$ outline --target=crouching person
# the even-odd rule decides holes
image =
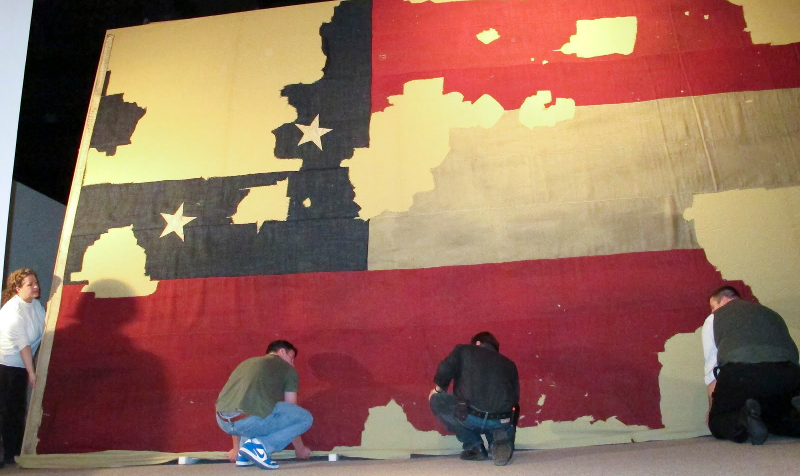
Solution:
[[[457,438],[462,444],[461,460],[487,460],[488,452],[482,441],[485,435],[495,465],[507,465],[513,453],[516,425],[519,413],[519,381],[517,368],[513,361],[499,353],[499,342],[490,332],[482,332],[472,337],[470,345],[459,345],[439,364],[434,380],[436,385],[429,395],[430,406],[436,416]],[[452,380],[454,392],[446,393]]]
[[[236,367],[219,395],[216,405],[216,420],[221,429],[232,436],[233,447],[228,454],[229,459],[238,466],[256,465],[263,469],[276,469],[280,466],[271,459],[271,455],[292,443],[297,457],[301,459],[309,459],[311,451],[303,442],[300,436],[311,427],[313,419],[309,412],[297,405],[298,374],[294,367],[297,350],[292,344],[284,340],[278,340],[269,344],[266,355],[247,359]]]

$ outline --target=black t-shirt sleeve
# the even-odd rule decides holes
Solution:
[[[434,381],[440,388],[445,389],[449,386],[450,382],[458,377],[460,368],[460,355],[459,357],[460,346],[457,346],[439,365],[436,373],[434,377]]]

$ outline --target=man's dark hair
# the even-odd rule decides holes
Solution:
[[[494,335],[489,332],[485,331],[479,333],[472,337],[471,344],[474,344],[480,341],[482,345],[487,344],[493,347],[497,351],[499,352],[499,342]]]
[[[709,300],[713,299],[717,301],[721,300],[723,297],[727,297],[730,299],[735,299],[741,297],[739,293],[736,289],[728,285],[726,285],[721,287],[716,290],[709,296]]]
[[[296,356],[298,352],[296,348],[289,342],[285,340],[275,340],[268,345],[266,352],[267,354],[281,350],[279,349],[284,349],[288,352],[289,351],[294,351]]]

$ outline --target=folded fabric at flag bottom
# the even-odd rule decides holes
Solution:
[[[489,330],[499,337],[502,352],[516,361],[521,373],[523,428],[544,421],[571,421],[590,414],[597,421],[615,417],[624,424],[661,428],[658,354],[673,334],[694,332],[708,313],[706,294],[724,282],[701,250],[675,250],[601,256],[422,269],[163,280],[154,294],[145,297],[98,299],[77,285],[65,285],[45,392],[37,454],[126,450],[179,452],[227,450],[231,439],[217,428],[213,417],[216,398],[231,370],[243,359],[264,353],[267,343],[281,337],[298,346],[299,400],[316,418],[305,440],[315,451],[359,444],[370,409],[396,400],[416,430],[442,430],[428,410],[427,399],[436,365],[456,344],[465,342],[478,331]],[[541,394],[547,394],[547,406],[536,405]]]

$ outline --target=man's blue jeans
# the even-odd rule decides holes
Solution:
[[[259,440],[268,454],[283,450],[296,437],[307,431],[312,426],[313,418],[308,411],[296,405],[285,402],[278,402],[271,413],[265,419],[257,416],[250,416],[234,422],[227,422],[216,415],[217,423],[222,430],[231,435],[243,437],[241,443],[248,438],[255,438]],[[223,416],[230,417],[237,416],[241,412],[221,412]]]
[[[463,421],[456,419],[453,415],[458,399],[453,394],[443,392],[434,394],[430,400],[430,405],[434,414],[449,430],[453,432],[462,444],[463,449],[467,450],[482,445],[483,441],[480,435],[485,434],[490,448],[492,444],[494,430],[500,429],[505,430],[509,440],[513,445],[515,434],[515,428],[510,422],[502,423],[501,420],[481,418],[471,414]]]

